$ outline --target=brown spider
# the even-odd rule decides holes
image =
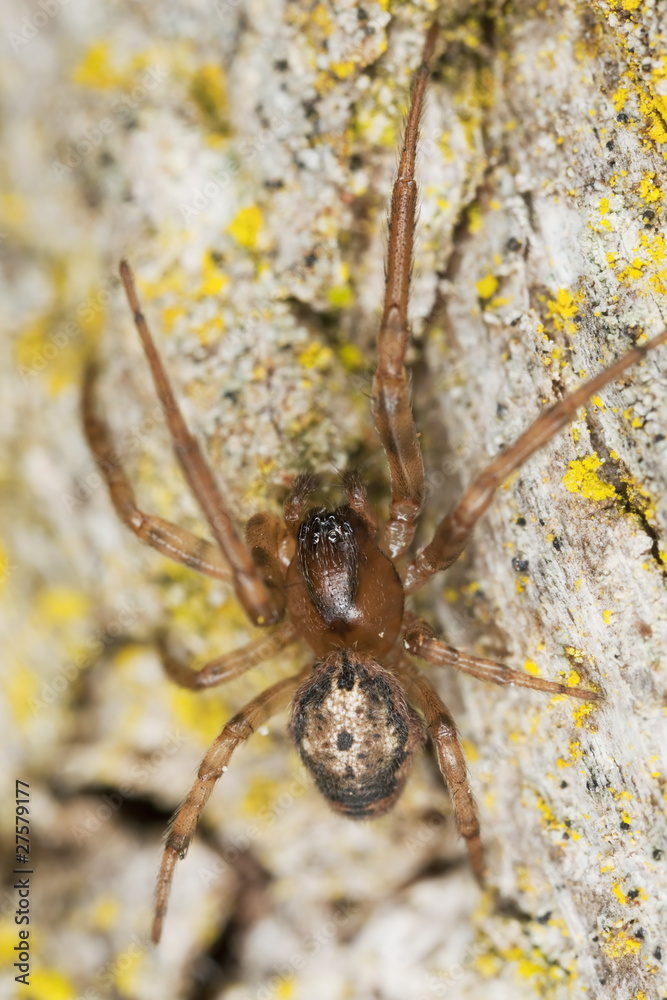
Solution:
[[[384,814],[397,800],[416,751],[430,732],[477,878],[484,874],[479,825],[455,722],[431,685],[406,657],[405,651],[438,666],[450,666],[484,680],[588,699],[600,699],[600,693],[542,679],[457,650],[436,638],[430,626],[404,609],[405,597],[420,589],[432,575],[450,566],[463,550],[473,526],[489,506],[497,487],[571,420],[586,399],[667,339],[667,329],[615,362],[568,397],[546,409],[518,439],[475,478],[453,510],[439,523],[432,541],[407,566],[405,560],[424,498],[423,464],[412,414],[404,359],[409,333],[407,316],[417,190],[414,174],[420,117],[437,30],[431,26],[415,81],[391,204],[385,299],[378,341],[378,362],[372,385],[372,410],[391,473],[391,511],[377,543],[378,521],[358,474],[349,471],[342,477],[347,503],[335,509],[308,508],[308,499],[318,484],[314,475],[299,475],[286,499],[283,521],[273,514],[257,514],[247,523],[244,544],[227,510],[215,478],[183,418],[142,313],[128,263],[120,263],[121,278],[165,413],[179,464],[211,528],[216,545],[137,508],[132,488],[114,453],[110,433],[94,409],[95,369],[89,367],[82,396],[86,436],[105,478],[118,516],[140,539],[171,558],[218,579],[232,582],[240,603],[255,626],[277,626],[268,645],[263,639],[212,661],[197,672],[176,662],[163,650],[167,672],[177,683],[193,690],[213,686],[237,676],[298,638],[306,642],[318,659],[306,669],[271,686],[230,720],[206,753],[189,796],[176,814],[167,835],[157,886],[153,941],[160,939],[175,862],[185,856],[205,804],[237,745],[292,701],[291,733],[303,761],[333,808],[352,818]]]

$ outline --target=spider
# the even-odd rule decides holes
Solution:
[[[316,660],[302,671],[271,686],[228,721],[204,757],[189,795],[174,817],[166,838],[157,885],[152,939],[159,942],[176,861],[184,858],[207,800],[237,746],[275,714],[292,703],[290,732],[302,759],[332,808],[351,818],[376,817],[393,807],[403,787],[413,758],[429,732],[477,878],[483,881],[484,867],[479,825],[454,718],[429,682],[407,657],[406,652],[437,666],[449,666],[483,680],[591,700],[602,698],[599,692],[542,679],[456,649],[436,637],[429,625],[405,609],[405,599],[460,556],[475,524],[491,504],[496,488],[571,420],[581,404],[667,338],[667,329],[634,349],[565,398],[546,409],[522,435],[475,477],[453,509],[441,520],[430,543],[410,561],[407,556],[424,500],[424,473],[404,360],[409,337],[408,306],[417,196],[415,162],[421,112],[438,29],[434,23],[427,34],[421,62],[416,73],[391,202],[384,305],[378,339],[378,359],[372,385],[372,413],[389,464],[391,491],[389,515],[382,531],[358,473],[348,470],[341,479],[347,503],[334,509],[308,504],[319,483],[313,474],[298,475],[284,504],[284,517],[259,512],[247,522],[244,543],[230,515],[213,472],[186,425],[141,310],[129,264],[120,262],[120,275],[169,428],[178,462],[211,529],[214,544],[137,507],[130,483],[115,454],[110,433],[94,406],[96,367],[87,368],[83,394],[84,425],[90,447],[105,478],[117,515],[142,541],[171,558],[212,577],[232,582],[238,599],[254,626],[276,626],[267,645],[265,638],[211,661],[198,672],[176,661],[162,648],[167,674],[184,688],[201,689],[227,682],[297,639],[308,644]]]

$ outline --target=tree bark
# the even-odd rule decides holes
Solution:
[[[92,353],[102,365],[100,399],[142,507],[203,534],[207,532],[177,470],[116,276],[119,257],[130,258],[146,313],[189,422],[210,455],[239,524],[260,508],[277,511],[294,474],[312,469],[333,481],[348,463],[360,469],[375,502],[387,509],[387,473],[367,408],[383,282],[386,215],[409,88],[433,11],[407,4],[307,4],[220,0],[204,7],[102,8],[92,17],[73,5],[11,26],[3,75],[7,191],[2,206],[5,320],[15,337],[3,339],[3,572],[6,724],[16,777],[31,780],[35,809],[37,957],[46,991],[105,997],[342,997],[422,1000],[438,996],[660,998],[665,994],[666,794],[664,528],[667,521],[665,347],[598,395],[572,424],[500,489],[463,558],[416,597],[413,606],[459,646],[546,677],[603,689],[606,699],[595,706],[428,671],[460,724],[480,813],[490,876],[483,895],[472,881],[434,758],[421,758],[394,813],[370,826],[332,816],[298,763],[280,717],[236,754],[212,797],[190,855],[178,864],[163,946],[153,952],[147,939],[161,831],[192,779],[198,761],[227,718],[264,687],[308,661],[296,648],[217,692],[181,693],[162,675],[154,641],[165,628],[190,660],[215,656],[254,638],[228,588],[168,563],[119,526],[83,440],[78,409],[83,362]],[[664,204],[667,103],[663,3],[439,4],[441,34],[419,144],[421,208],[411,308],[414,409],[426,464],[427,501],[418,541],[422,545],[473,475],[555,401],[665,324]]]

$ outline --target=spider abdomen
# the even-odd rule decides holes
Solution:
[[[299,527],[296,555],[289,566],[287,577],[288,610],[299,634],[320,657],[325,655],[344,646],[382,658],[392,647],[398,637],[403,613],[403,587],[392,562],[375,544],[364,521],[348,506],[331,511],[323,508],[312,509]]]
[[[311,770],[320,789],[333,808],[352,818],[363,818],[383,814],[393,805],[402,790],[414,752],[424,741],[423,721],[408,704],[396,680],[379,662],[349,650],[342,650],[333,653],[315,665],[311,676],[294,695],[291,733],[304,764]]]

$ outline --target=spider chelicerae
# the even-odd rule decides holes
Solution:
[[[450,513],[439,523],[432,541],[410,561],[408,554],[424,499],[423,463],[413,418],[404,359],[409,337],[408,305],[417,196],[415,161],[421,111],[438,28],[430,27],[413,89],[391,202],[384,305],[378,340],[378,360],[372,386],[372,413],[389,465],[391,485],[389,516],[381,531],[359,475],[352,470],[342,475],[346,504],[333,510],[308,505],[318,484],[315,475],[298,475],[285,502],[283,519],[265,512],[252,516],[241,539],[200,447],[187,428],[142,313],[129,266],[121,262],[121,278],[183,472],[209,524],[215,544],[138,508],[130,482],[117,460],[109,430],[96,413],[94,403],[96,368],[88,366],[83,393],[84,428],[119,517],[141,540],[167,556],[212,577],[232,583],[238,600],[255,626],[274,628],[268,644],[264,637],[195,671],[174,660],[165,647],[162,651],[168,675],[184,688],[201,689],[224,683],[298,639],[308,644],[316,659],[302,671],[269,687],[226,724],[204,757],[190,793],[169,827],[157,886],[153,941],[160,939],[175,863],[185,855],[205,804],[236,747],[277,712],[292,703],[290,732],[302,759],[332,807],[350,818],[378,816],[392,807],[403,788],[413,756],[430,734],[477,877],[485,875],[479,825],[457,729],[448,708],[405,653],[491,681],[590,700],[601,698],[601,693],[546,680],[455,649],[437,638],[429,625],[405,609],[405,599],[459,557],[474,525],[490,505],[497,487],[573,418],[581,404],[667,338],[667,329],[634,349],[570,395],[544,411],[513,445],[501,453],[474,479]]]

